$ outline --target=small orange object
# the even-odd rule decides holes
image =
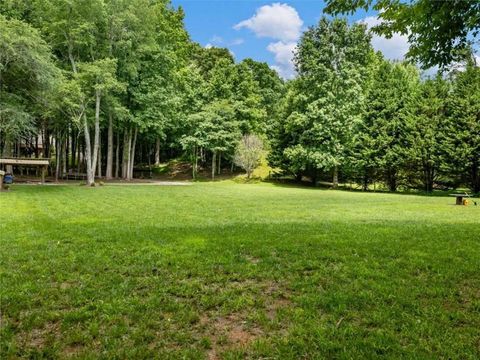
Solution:
[[[466,199],[463,200],[463,205],[466,206],[469,204],[469,201]]]

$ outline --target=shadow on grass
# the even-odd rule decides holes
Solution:
[[[353,188],[346,185],[340,184],[336,190],[332,188],[331,184],[323,182],[314,185],[313,183],[304,181],[299,182],[292,179],[278,180],[267,179],[262,182],[271,184],[277,187],[292,188],[315,190],[334,190],[359,193],[385,194],[408,195],[431,197],[444,197],[451,196],[451,194],[464,193],[468,196],[474,198],[480,198],[480,194],[475,194],[463,188],[459,189],[443,190],[435,190],[432,192],[427,192],[423,190],[415,189],[410,189],[394,191],[390,191],[385,189],[370,190],[364,190],[360,188]]]
[[[205,342],[211,335],[208,323],[202,323],[202,317],[239,319],[235,326],[245,329],[254,327],[264,343],[263,348],[254,342],[244,344],[241,356],[284,358],[341,357],[345,350],[352,356],[380,352],[385,356],[396,357],[422,355],[425,331],[430,343],[435,343],[434,354],[440,357],[471,356],[477,354],[474,346],[480,317],[476,304],[475,284],[479,284],[478,260],[480,249],[475,224],[414,225],[401,221],[373,224],[330,222],[311,224],[305,222],[244,224],[146,226],[133,222],[97,222],[94,226],[46,218],[34,225],[35,237],[28,244],[11,235],[4,238],[6,251],[0,254],[0,258],[5,267],[1,289],[4,355],[30,358],[36,350],[45,356],[60,357],[73,346],[91,356],[101,352],[107,357],[124,357],[163,358],[187,357],[188,352],[195,350],[195,359],[206,353]],[[269,319],[268,304],[278,297],[288,299],[287,305],[276,318]]]

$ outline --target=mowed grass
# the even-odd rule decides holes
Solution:
[[[107,186],[94,189],[74,186],[13,186],[12,191],[0,194],[1,334],[0,358],[175,359],[241,359],[245,358],[282,359],[361,358],[474,359],[480,357],[480,207],[453,206],[454,198],[346,192],[261,184],[249,185],[224,183],[197,183],[192,186]]]

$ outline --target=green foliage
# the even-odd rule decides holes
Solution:
[[[363,183],[365,188],[372,179],[372,171],[377,172],[387,185],[391,191],[395,191],[399,183],[400,170],[407,165],[408,139],[409,130],[408,121],[414,113],[414,102],[418,95],[419,78],[417,69],[410,65],[399,63],[392,63],[381,59],[368,93],[367,101],[368,107],[358,131],[359,135],[356,138],[355,150],[353,154],[354,164],[364,175]]]
[[[60,75],[53,62],[49,47],[41,37],[38,31],[30,26],[18,20],[9,20],[0,14],[0,73],[0,132],[8,142],[18,140],[35,130],[34,116],[48,112],[49,105],[42,101],[53,88]]]
[[[473,63],[473,61],[468,61],[465,71],[456,72],[452,92],[449,101],[449,113],[448,123],[445,135],[445,148],[450,172],[456,174],[462,174],[466,177],[471,189],[475,192],[480,192],[480,68]]]
[[[354,12],[358,9],[367,10],[372,8],[378,12],[381,23],[373,28],[376,33],[390,37],[395,33],[400,33],[408,36],[410,47],[407,56],[414,60],[419,61],[426,69],[435,65],[446,67],[455,61],[464,59],[466,53],[475,42],[480,30],[480,3],[476,1],[443,1],[421,0],[400,1],[396,0],[328,0],[325,12],[335,15]]]
[[[420,86],[420,91],[415,100],[415,109],[407,124],[409,129],[407,134],[408,152],[408,157],[413,169],[417,169],[421,172],[421,177],[424,188],[427,192],[431,192],[437,179],[441,173],[442,165],[448,163],[449,159],[445,157],[446,141],[449,136],[447,128],[447,124],[448,108],[447,101],[449,94],[449,83],[438,75],[433,79],[424,81]]]
[[[2,27],[0,61],[0,146],[6,154],[32,156],[39,138],[45,141],[44,156],[58,158],[57,174],[64,171],[88,172],[90,184],[96,168],[108,162],[111,178],[114,151],[123,177],[130,179],[135,164],[148,165],[174,159],[191,159],[194,178],[198,169],[212,166],[212,177],[233,165],[235,147],[242,135],[251,134],[266,140],[269,164],[298,179],[307,176],[314,182],[331,180],[334,187],[341,181],[361,184],[365,190],[378,181],[393,191],[400,187],[423,188],[430,192],[436,187],[466,185],[479,191],[477,122],[478,75],[474,62],[445,78],[421,79],[414,65],[388,62],[373,52],[365,25],[356,23],[352,25],[341,19],[322,19],[303,34],[294,57],[298,78],[285,82],[266,64],[247,59],[237,63],[227,48],[203,48],[190,40],[183,23],[184,15],[182,8],[175,9],[168,0],[5,0],[0,5]],[[459,50],[465,55],[468,44],[458,30],[474,31],[478,26],[470,21],[478,14],[478,5],[454,3],[451,7],[455,13],[446,20],[448,5],[417,0],[401,4],[394,1],[332,1],[327,10],[336,13],[372,6],[384,10],[379,16],[385,21],[374,30],[387,35],[410,28],[412,41],[411,56],[417,58],[428,57],[432,63],[446,64],[445,51],[454,60]],[[430,34],[424,26],[427,16],[431,21],[437,34]],[[449,48],[448,36],[456,36],[458,41]],[[448,22],[453,22],[450,34],[443,30]]]
[[[292,100],[287,100],[285,128],[292,140],[283,151],[284,155],[293,166],[292,171],[297,172],[312,169],[314,173],[318,170],[335,170],[344,163],[347,149],[352,139],[354,126],[359,121],[364,102],[365,87],[367,78],[366,68],[372,56],[369,36],[364,26],[358,24],[349,26],[345,20],[329,20],[322,18],[316,27],[311,28],[302,36],[295,59],[299,78],[291,88],[287,97],[292,96]]]

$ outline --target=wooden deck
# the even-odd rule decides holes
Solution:
[[[45,176],[49,163],[49,159],[37,158],[0,158],[0,165],[19,166],[41,166],[41,182],[45,184]]]

